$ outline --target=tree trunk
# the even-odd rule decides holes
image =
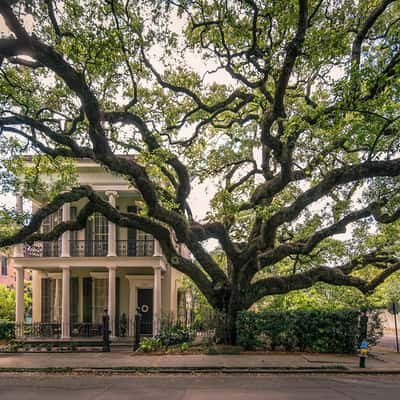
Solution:
[[[229,310],[226,314],[225,327],[225,344],[232,345],[236,345],[237,334],[236,329],[236,323],[238,311]]]
[[[236,325],[238,314],[243,308],[237,298],[234,294],[232,294],[227,308],[221,312],[221,317],[219,321],[220,328],[217,334],[222,343],[229,345],[236,345],[237,335],[236,329]]]

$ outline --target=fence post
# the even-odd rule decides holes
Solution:
[[[136,351],[140,346],[140,339],[141,325],[142,315],[140,311],[140,307],[138,307],[136,308],[135,319],[135,337],[133,350]]]
[[[106,309],[105,307],[104,312],[102,319],[103,323],[103,352],[110,352],[110,332],[109,327],[110,319],[107,308]]]

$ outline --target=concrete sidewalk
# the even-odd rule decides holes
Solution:
[[[354,355],[321,354],[309,353],[274,353],[227,355],[140,355],[129,352],[115,352],[108,353],[0,353],[0,372],[20,371],[55,372],[110,372],[242,372],[309,372],[390,373],[400,373],[400,354],[389,352],[376,352],[371,354],[367,360],[366,369],[360,369],[358,356]]]

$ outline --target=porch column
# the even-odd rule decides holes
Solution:
[[[23,198],[20,192],[16,193],[16,210],[17,214],[22,214],[23,212]],[[14,257],[23,257],[24,255],[24,246],[22,243],[14,246]]]
[[[62,339],[70,339],[70,267],[65,265],[62,269],[62,305],[61,328],[61,335]]]
[[[16,273],[16,325],[17,323],[16,336],[19,337],[23,337],[24,335],[23,322],[24,324],[24,267],[15,267]]]
[[[116,225],[110,221],[108,221],[108,252],[107,256],[116,256]],[[115,191],[108,191],[105,193],[108,198],[108,202],[112,207],[116,207],[116,198],[118,197],[118,193]]]
[[[160,332],[161,318],[161,267],[154,267],[154,274],[153,297],[153,334],[156,335]]]
[[[60,287],[61,279],[57,278],[55,278],[55,287],[54,306],[54,321],[55,321],[59,322],[60,320],[59,310],[60,302]]]
[[[116,268],[115,266],[111,266],[109,267],[108,268],[108,311],[110,318],[110,323],[111,337],[115,337],[115,325],[116,317],[115,313],[116,309]]]
[[[69,257],[70,255],[70,233],[71,232],[67,231],[62,234],[61,241],[61,257]],[[62,221],[65,222],[69,220],[70,218],[70,203],[65,203],[62,208]]]
[[[158,240],[154,239],[154,256],[161,256],[162,254],[161,248],[160,244]]]

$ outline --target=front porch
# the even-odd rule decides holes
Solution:
[[[110,329],[112,338],[128,338],[134,336],[136,307],[142,312],[142,321],[140,331],[142,335],[155,335],[159,332],[161,321],[162,305],[167,299],[163,295],[162,284],[164,280],[165,271],[159,264],[151,267],[134,267],[127,265],[120,266],[114,265],[99,267],[58,266],[43,268],[34,268],[32,276],[32,321],[28,322],[24,319],[23,296],[24,292],[23,279],[24,267],[18,267],[16,274],[16,336],[20,339],[39,339],[74,340],[80,338],[100,338],[103,333],[102,316],[106,308],[110,318]]]

